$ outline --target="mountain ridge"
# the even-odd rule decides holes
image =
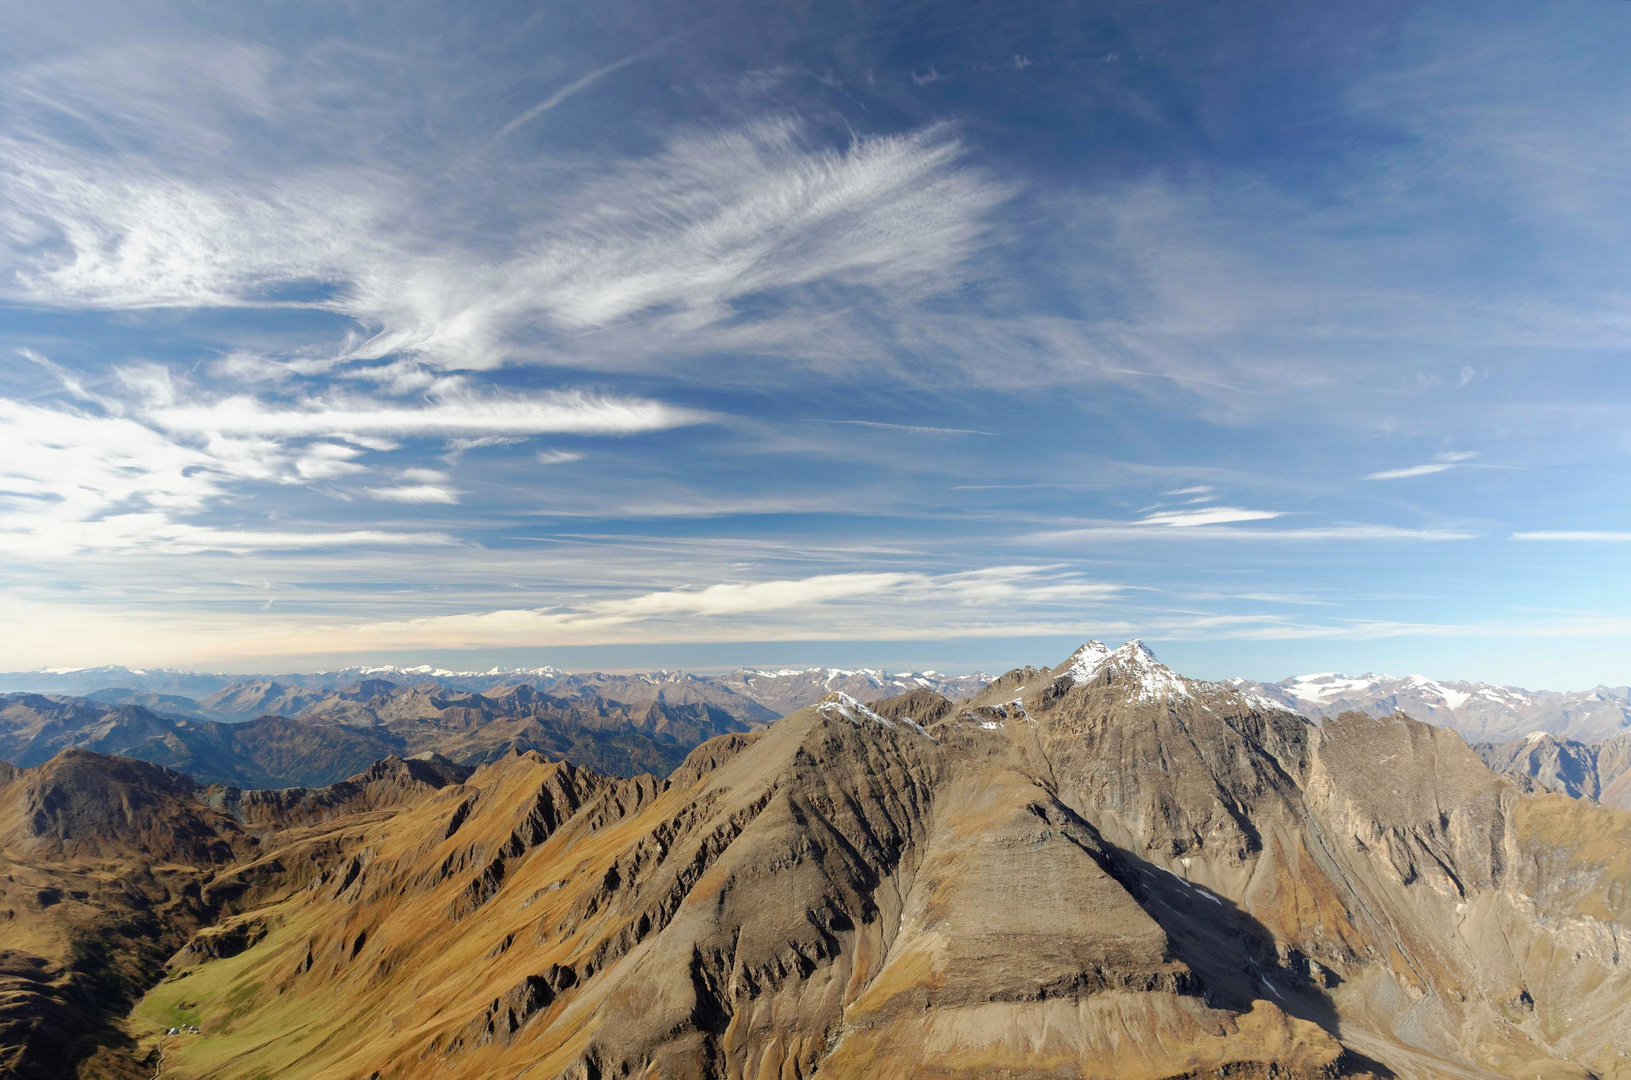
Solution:
[[[628,703],[705,701],[747,720],[767,721],[837,690],[859,697],[890,696],[923,687],[961,697],[987,682],[984,674],[948,675],[936,672],[891,673],[880,669],[798,668],[769,670],[741,668],[716,676],[668,669],[642,673],[568,672],[549,667],[457,671],[426,666],[413,667],[367,666],[330,671],[271,675],[199,673],[167,669],[148,670],[108,667],[0,673],[0,693],[65,693],[115,704],[135,704],[161,711],[231,722],[251,720],[267,714],[297,715],[325,697],[380,681],[398,686],[433,684],[446,691],[484,693],[523,684],[567,698],[605,697]]]

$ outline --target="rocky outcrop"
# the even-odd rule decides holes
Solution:
[[[348,779],[318,789],[296,788],[245,791],[215,785],[201,794],[205,803],[223,810],[237,820],[260,829],[282,830],[298,825],[307,825],[351,814],[393,809],[416,801],[428,793],[463,782],[472,770],[433,753],[406,759],[390,755]]]

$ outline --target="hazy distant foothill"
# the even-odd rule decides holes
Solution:
[[[464,673],[428,669],[367,669],[270,676],[245,676],[99,668],[0,675],[0,709],[0,759],[21,766],[37,765],[69,746],[119,754],[174,767],[202,782],[254,787],[322,786],[344,778],[389,755],[436,753],[465,764],[483,764],[511,750],[536,750],[614,775],[667,774],[698,744],[720,733],[748,731],[834,691],[870,700],[923,688],[958,697],[984,686],[984,677],[822,668],[772,671],[738,670],[717,678],[670,671],[635,675],[569,674],[548,668]]]

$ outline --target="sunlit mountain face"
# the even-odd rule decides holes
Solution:
[[[1197,675],[1275,680],[1306,671],[1430,671],[1435,678],[1566,689],[1625,683],[1625,273],[1624,4],[1555,14],[1526,4],[1170,9],[1134,4],[400,5],[292,11],[81,1],[5,11],[0,77],[0,637],[7,670],[112,664],[233,671],[406,667],[992,669],[1099,637],[1143,636]]]

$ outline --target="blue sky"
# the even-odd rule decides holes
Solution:
[[[275,669],[375,660],[621,667],[825,663],[954,668],[1056,661],[1081,639],[1141,636],[1186,673],[1274,678],[1310,670],[1390,670],[1560,688],[1631,680],[1629,292],[1631,5],[1208,4],[640,4],[13,4],[0,24],[0,668],[105,663]]]

